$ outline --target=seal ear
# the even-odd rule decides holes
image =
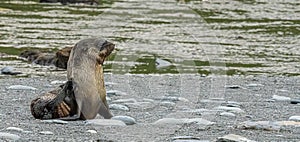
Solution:
[[[105,42],[105,43],[102,48],[98,55],[97,60],[100,64],[103,64],[104,61],[107,56],[109,56],[114,49],[115,47],[115,45],[109,42]]]

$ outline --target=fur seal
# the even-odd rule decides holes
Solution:
[[[59,68],[66,69],[67,69],[67,63],[70,55],[71,49],[74,47],[66,47],[62,49],[57,51],[55,54],[51,53],[43,53],[37,50],[26,50],[21,53],[20,54],[19,56],[24,58],[31,62],[41,65],[47,65],[45,66],[54,65]]]
[[[31,112],[34,117],[40,119],[48,119],[59,118],[64,120],[93,119],[98,113],[107,119],[111,118],[113,116],[110,111],[106,99],[106,92],[104,82],[103,69],[102,65],[106,57],[109,56],[114,49],[115,45],[105,40],[97,38],[92,38],[79,41],[72,49],[70,55],[68,63],[67,71],[67,75],[68,81],[57,89],[44,94],[44,95],[33,100],[31,104]]]

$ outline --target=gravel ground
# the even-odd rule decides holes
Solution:
[[[127,74],[123,75],[105,74],[107,85],[107,90],[117,90],[120,92],[109,96],[111,99],[108,104],[113,104],[116,100],[133,98],[137,102],[129,103],[121,103],[129,108],[129,111],[113,110],[114,115],[123,115],[130,116],[136,119],[137,124],[125,126],[106,126],[86,125],[85,121],[70,122],[66,124],[62,124],[46,123],[40,120],[34,119],[30,112],[30,102],[39,95],[55,88],[59,84],[53,84],[53,82],[58,80],[62,81],[66,79],[63,73],[53,74],[38,77],[20,78],[16,78],[9,76],[5,76],[0,79],[0,93],[1,97],[0,112],[0,132],[14,134],[20,136],[20,141],[171,141],[177,136],[192,136],[199,141],[214,141],[219,137],[229,134],[235,134],[257,141],[299,141],[300,137],[300,129],[299,125],[282,127],[278,130],[274,130],[268,131],[260,129],[243,129],[239,127],[243,121],[284,121],[288,120],[290,116],[300,116],[300,104],[292,104],[288,101],[275,101],[271,99],[273,95],[289,97],[293,99],[300,98],[299,77],[287,77],[281,76],[271,77],[262,75],[256,76],[230,76],[216,77],[212,76],[202,77],[199,75],[135,75]],[[154,122],[163,118],[202,118],[215,123],[212,125],[201,125],[197,123],[171,124],[167,124],[155,125]],[[222,106],[229,101],[233,101],[242,112],[233,112],[234,116],[221,116],[222,111],[216,111],[215,107]],[[6,88],[13,85],[25,85],[37,88],[37,90],[14,90]],[[15,127],[23,129],[21,130],[9,130],[8,127]],[[51,134],[42,134],[44,130],[52,132]],[[94,130],[98,133],[89,133],[88,130]],[[5,138],[0,136],[0,140],[6,140]],[[102,119],[98,115],[96,119]]]

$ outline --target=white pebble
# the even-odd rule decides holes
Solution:
[[[88,130],[87,132],[92,134],[96,134],[98,132],[94,130]]]
[[[7,89],[14,90],[38,90],[35,88],[30,86],[18,85],[14,85],[7,87]]]
[[[21,128],[15,127],[9,127],[5,129],[11,131],[23,132],[24,130]]]

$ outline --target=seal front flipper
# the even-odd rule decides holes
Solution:
[[[62,102],[66,97],[71,95],[73,90],[72,83],[72,81],[67,81],[64,85],[62,89],[63,90],[60,90],[55,98],[56,99],[51,100],[48,104],[47,106],[51,108],[51,110],[55,110],[53,109]]]

